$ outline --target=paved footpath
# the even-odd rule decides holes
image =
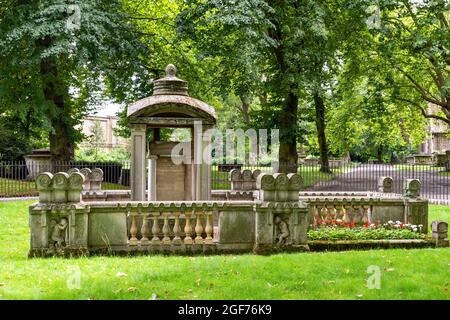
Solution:
[[[377,186],[378,178],[382,176],[389,176],[393,178],[394,182],[394,192],[398,193],[402,193],[404,180],[409,179],[419,179],[422,184],[422,193],[425,197],[438,200],[450,200],[450,176],[443,175],[443,169],[437,167],[425,170],[420,170],[420,166],[413,170],[403,170],[396,168],[392,165],[372,165],[364,164],[351,169],[344,173],[336,175],[332,180],[325,182],[320,182],[308,189],[312,191],[377,191]]]

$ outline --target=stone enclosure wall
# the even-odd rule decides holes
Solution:
[[[308,250],[307,229],[315,227],[318,220],[331,215],[346,222],[365,223],[369,222],[384,223],[390,220],[423,225],[423,232],[427,232],[428,220],[428,201],[420,197],[420,182],[416,180],[405,180],[404,195],[392,193],[393,178],[385,177],[379,180],[379,192],[339,193],[312,193],[302,192],[302,178],[296,174],[269,174],[257,172],[231,172],[230,176],[238,179],[234,186],[245,190],[233,190],[214,195],[219,200],[211,201],[108,201],[109,191],[101,191],[101,170],[82,169],[53,175],[49,173],[40,174],[36,180],[40,201],[29,208],[31,237],[30,256],[39,256],[102,253],[175,253],[180,254],[203,253],[252,252],[260,253],[277,251]],[[436,230],[437,243],[445,242]],[[444,228],[436,226],[435,230]]]
[[[282,250],[307,250],[308,207],[297,200],[301,178],[297,175],[259,175],[256,187],[260,195],[259,199],[251,201],[170,201],[147,202],[117,201],[82,201],[82,195],[87,181],[83,173],[75,171],[70,173],[60,173],[53,175],[46,173],[39,175],[36,180],[37,186],[40,193],[39,202],[29,208],[30,219],[31,241],[30,256],[38,256],[84,254],[103,252],[179,253],[183,254],[201,252],[266,252]]]

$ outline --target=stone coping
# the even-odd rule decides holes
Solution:
[[[150,202],[142,201],[116,201],[112,202],[98,201],[89,202],[83,203],[85,206],[89,206],[91,208],[116,208],[120,209],[131,208],[135,209],[139,208],[146,209],[165,209],[196,208],[200,209],[205,208],[211,209],[228,208],[249,207],[254,205],[259,202],[253,201],[182,201],[148,201]]]

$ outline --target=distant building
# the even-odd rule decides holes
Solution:
[[[450,150],[450,137],[449,139],[450,130],[449,126],[441,120],[433,119],[429,119],[429,124],[427,127],[427,137],[425,141],[421,145],[421,150],[420,150],[422,154],[431,154],[435,152],[442,152],[446,150]],[[430,104],[428,111],[431,114],[436,114],[441,110],[438,106]]]
[[[124,138],[117,136],[114,132],[114,128],[117,127],[118,117],[116,116],[88,116],[83,119],[82,126],[82,133],[88,138],[83,141],[80,145],[80,147],[92,147],[93,145],[92,139],[96,139],[95,146],[101,148],[108,149],[112,149],[118,147],[128,147],[128,140]],[[92,137],[98,135],[94,138]]]

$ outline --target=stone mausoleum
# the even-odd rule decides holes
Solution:
[[[162,201],[167,200],[208,200],[211,192],[210,177],[210,163],[203,158],[204,151],[210,141],[203,138],[203,133],[216,124],[216,116],[214,108],[204,102],[189,96],[187,82],[176,77],[176,69],[173,64],[166,67],[166,76],[154,82],[154,88],[153,95],[136,102],[128,107],[128,118],[131,128],[131,194],[132,200]],[[185,143],[184,150],[191,149],[185,154],[172,155],[172,149],[181,142],[173,142],[161,141],[160,128],[189,128],[191,132],[192,143]],[[147,144],[147,130],[153,130],[153,140]],[[182,164],[174,163],[175,157],[181,157]],[[149,163],[148,174],[148,186],[146,182],[147,162]],[[146,187],[148,191],[148,196],[146,196]]]

